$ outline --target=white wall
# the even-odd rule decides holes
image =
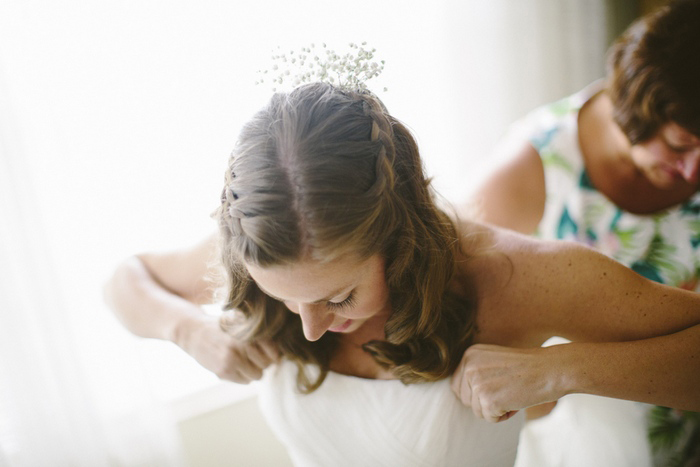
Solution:
[[[284,467],[293,466],[283,446],[276,439],[262,417],[255,397],[249,397],[215,411],[211,411],[180,422],[179,426],[183,439],[183,446],[187,463],[190,467],[228,467],[235,465],[250,467]]]

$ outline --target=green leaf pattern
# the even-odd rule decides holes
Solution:
[[[534,112],[530,118],[538,118],[543,124],[529,124],[534,130],[530,140],[537,146],[543,162],[547,187],[547,202],[543,219],[538,229],[538,236],[550,239],[564,239],[582,242],[596,249],[652,279],[671,285],[699,291],[698,276],[700,269],[700,195],[696,195],[685,203],[652,216],[641,216],[622,211],[593,187],[587,176],[578,144],[577,112],[588,97],[582,93],[587,92],[591,95],[595,90],[587,89],[582,92]]]

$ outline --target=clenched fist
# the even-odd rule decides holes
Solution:
[[[483,344],[476,344],[468,348],[452,378],[451,388],[464,404],[471,407],[476,416],[494,422],[507,420],[520,410],[538,404],[555,400],[564,395],[561,391],[560,376],[555,362],[550,358],[553,354],[549,348],[522,349]]]
[[[257,342],[251,343],[243,342],[221,329],[218,320],[207,317],[191,322],[188,329],[176,343],[195,359],[203,366],[217,375],[221,379],[243,384],[247,384],[262,377],[264,369],[279,360],[280,354],[275,344],[271,342]]]

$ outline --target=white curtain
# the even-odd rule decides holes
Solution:
[[[428,156],[428,165],[435,174],[438,187],[451,199],[461,199],[471,191],[482,174],[493,166],[493,149],[510,124],[537,106],[565,97],[604,75],[604,58],[610,31],[620,27],[635,11],[633,0],[505,0],[469,1],[449,0],[443,11],[444,63],[438,85],[429,88],[440,98],[440,111],[426,116],[440,122],[433,134],[439,133],[440,140],[430,141],[431,151]],[[619,12],[615,17],[611,15],[613,2]]]
[[[91,314],[100,314],[100,305],[93,300],[89,309],[70,309],[80,300],[68,300],[60,286],[60,276],[71,269],[57,264],[49,243],[50,228],[44,221],[42,214],[43,199],[50,195],[37,186],[27,165],[21,138],[0,73],[0,214],[0,298],[0,466],[180,466],[177,437],[172,425],[153,401],[132,347],[120,340],[118,333],[104,334],[105,325],[92,327],[91,334],[85,334]],[[97,384],[87,372],[86,360],[88,356],[112,373]],[[95,297],[95,291],[86,290],[85,296]],[[121,365],[113,360],[122,357]]]
[[[323,41],[340,51],[349,42],[367,41],[387,63],[377,89],[387,85],[388,93],[378,93],[392,113],[413,128],[438,189],[455,201],[477,181],[483,161],[510,122],[532,107],[567,94],[601,76],[606,37],[605,0],[455,0],[427,1],[407,0],[332,2],[316,0],[247,2],[178,0],[162,1],[0,0],[0,466],[177,466],[184,461],[168,401],[216,381],[173,345],[137,340],[123,330],[102,303],[101,288],[119,259],[140,251],[172,248],[192,243],[214,229],[208,215],[216,204],[225,161],[242,123],[263,103],[271,90],[254,84],[257,69],[268,67],[274,47],[294,49]]]

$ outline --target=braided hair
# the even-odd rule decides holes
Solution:
[[[219,209],[215,213],[220,226],[222,262],[228,278],[228,294],[224,309],[236,310],[244,316],[245,339],[274,339],[285,356],[296,362],[299,368],[297,384],[306,393],[318,388],[327,374],[338,337],[332,332],[311,343],[304,338],[300,316],[289,312],[284,304],[264,294],[247,273],[244,262],[263,267],[311,259],[325,263],[350,252],[363,260],[377,254],[384,256],[392,313],[385,326],[386,340],[366,342],[364,349],[405,383],[437,380],[451,375],[472,339],[474,316],[472,299],[451,292],[448,287],[455,270],[455,254],[459,246],[455,225],[436,205],[413,137],[404,125],[389,115],[381,101],[370,93],[342,90],[326,83],[310,83],[287,94],[279,93],[244,126],[229,162]],[[305,369],[309,362],[321,369],[312,378]]]

